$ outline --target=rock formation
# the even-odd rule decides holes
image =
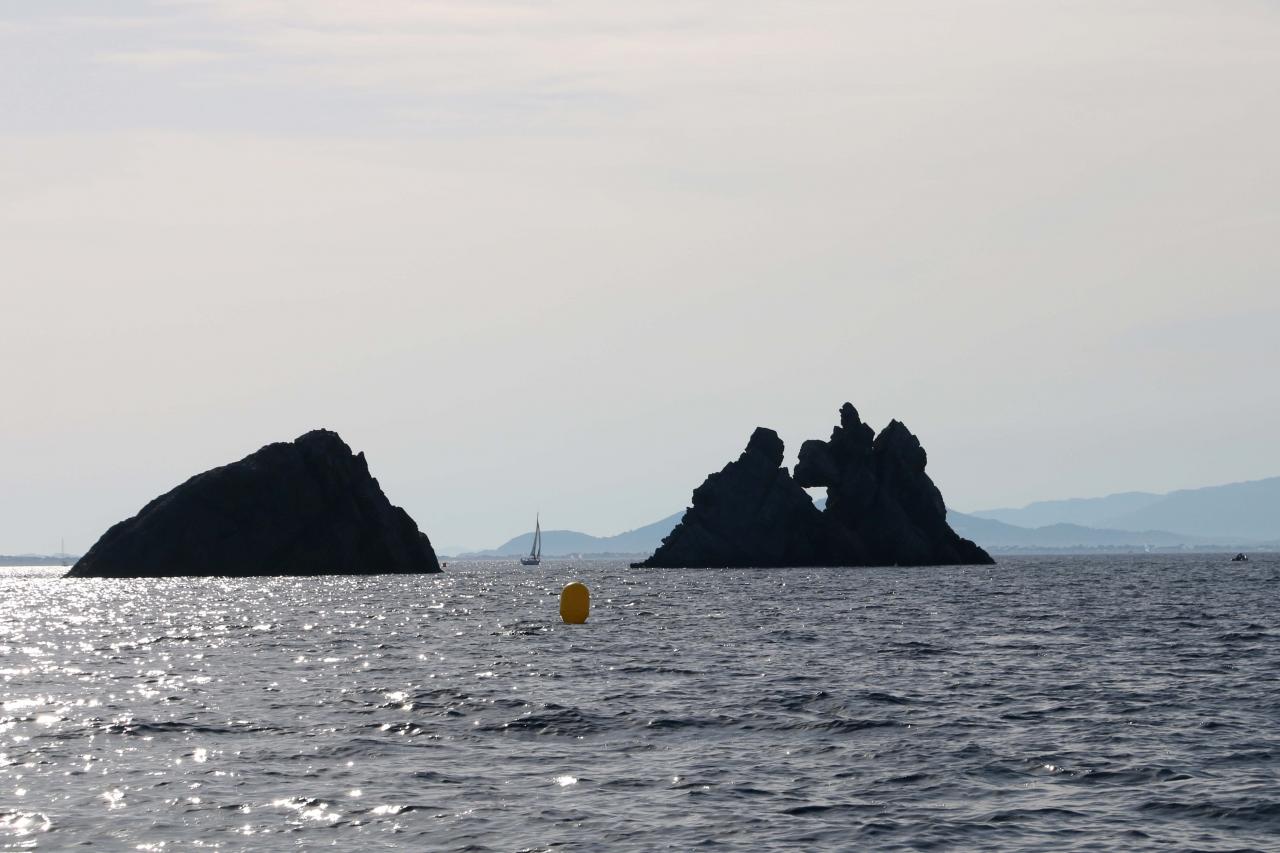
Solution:
[[[940,493],[925,472],[927,457],[916,436],[895,420],[876,437],[848,402],[840,411],[841,422],[828,441],[804,442],[794,478],[782,467],[783,443],[773,430],[758,428],[740,458],[709,478],[694,491],[692,506],[653,556],[636,567],[745,567],[988,564],[994,560],[977,545],[956,535],[947,524],[945,507]],[[826,486],[827,506],[819,512],[803,487]]]
[[[72,577],[245,576],[413,573],[441,571],[429,540],[404,510],[391,504],[369,472],[363,453],[355,455],[335,432],[316,429],[291,442],[270,444],[237,462],[204,472],[149,503],[134,517],[112,526],[68,573]]]
[[[822,564],[824,554],[823,516],[806,493],[782,466],[784,444],[774,430],[757,427],[740,457],[709,477],[693,493],[692,504],[683,517],[644,566],[763,567]]]
[[[840,422],[827,442],[812,440],[802,444],[794,480],[802,487],[826,487],[829,493],[823,514],[830,526],[833,556],[839,565],[919,565],[990,564],[994,560],[976,544],[959,536],[948,526],[943,496],[925,472],[928,456],[917,438],[899,421],[894,420],[877,436],[860,420],[857,410],[847,402],[840,410]]]

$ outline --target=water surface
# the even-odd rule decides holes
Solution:
[[[1275,617],[1280,558],[1231,565],[1224,556],[1009,558],[994,567],[759,571],[630,570],[623,563],[455,564],[442,576],[297,579],[61,580],[54,570],[0,569],[0,849],[176,850],[451,849],[482,851],[711,849],[1280,850],[1280,638]],[[592,619],[584,626],[558,625],[556,594],[575,578],[593,591]]]

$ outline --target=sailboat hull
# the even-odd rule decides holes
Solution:
[[[520,563],[527,566],[536,565],[540,565],[540,558],[534,557],[524,557],[520,559]]]

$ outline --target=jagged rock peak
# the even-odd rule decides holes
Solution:
[[[856,408],[851,403],[845,402],[840,410],[840,426],[833,429],[832,442],[847,441],[854,444],[870,446],[874,436],[874,430],[868,425],[863,423]]]
[[[752,434],[744,451],[744,455],[749,454],[757,455],[771,463],[775,467],[781,467],[784,458],[785,448],[784,442],[774,430],[763,427],[757,427]]]
[[[317,428],[301,435],[292,442],[274,442],[266,447],[292,444],[303,447],[313,447],[329,451],[340,452],[349,455],[353,455],[360,459],[364,458],[363,452],[354,453],[337,432],[324,428]]]
[[[809,439],[802,444],[795,472],[796,481],[803,487],[830,487],[852,477],[857,477],[859,470],[869,466],[875,435],[871,427],[862,421],[856,408],[850,403],[846,402],[839,411],[840,423],[834,427],[829,440]]]
[[[861,418],[857,408],[851,403],[846,401],[840,408],[839,413],[839,423],[837,429],[850,430],[860,429],[866,427]],[[840,434],[837,432],[833,432],[833,436]]]
[[[913,467],[923,471],[927,464],[927,454],[919,440],[903,423],[892,419],[876,438],[873,447],[876,452],[891,454]]]

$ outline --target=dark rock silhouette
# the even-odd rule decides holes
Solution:
[[[363,453],[355,455],[335,432],[316,429],[291,442],[270,444],[237,462],[204,472],[147,504],[136,516],[112,526],[70,571],[69,577],[259,576],[440,572],[440,565],[428,539],[404,510],[391,504],[369,472]]]
[[[955,533],[948,524],[943,496],[925,472],[928,456],[918,440],[901,422],[894,420],[873,439],[873,430],[861,421],[856,409],[848,402],[840,410],[840,421],[828,442],[806,441],[802,446],[795,472],[795,482],[804,487],[827,487],[828,495],[824,516],[831,523],[833,554],[841,564],[907,565],[989,564],[994,561],[982,548]]]
[[[776,432],[765,428],[757,428],[740,457],[709,477],[693,493],[692,505],[652,557],[638,566],[763,567],[790,565],[820,565],[824,555],[824,524],[821,513],[782,465],[784,445]]]
[[[927,457],[917,438],[901,423],[893,420],[877,437],[848,402],[840,410],[841,421],[828,441],[810,440],[802,445],[794,478],[782,467],[783,443],[773,431],[759,427],[741,457],[710,477],[694,492],[692,507],[651,558],[635,567],[739,567],[990,564],[994,561],[985,551],[949,528],[942,496],[925,472]],[[827,487],[826,509],[818,511],[803,487]]]

